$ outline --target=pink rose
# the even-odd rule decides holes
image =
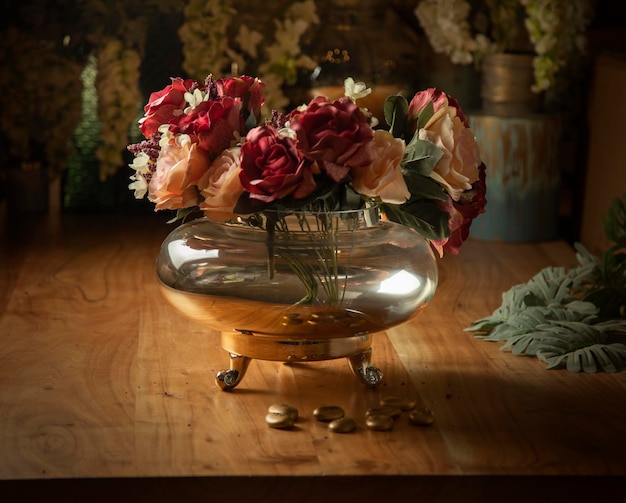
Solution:
[[[206,173],[198,183],[201,195],[205,199],[199,204],[199,208],[209,220],[216,222],[226,221],[236,217],[233,211],[234,207],[243,191],[239,178],[240,168],[240,149],[236,147],[224,151],[211,165]]]
[[[225,149],[230,147],[235,138],[235,132],[243,135],[245,127],[241,115],[241,101],[227,97],[212,101],[204,101],[196,106],[186,115],[181,118],[176,126],[170,128],[173,132],[186,134],[197,140],[198,147],[208,153],[210,159],[215,159]]]
[[[370,165],[372,161],[369,145],[374,136],[369,120],[355,103],[347,97],[343,97],[331,102],[327,98],[319,96],[312,100],[303,110],[295,110],[288,115],[289,125],[296,133],[300,148],[309,159],[317,162],[321,169],[325,171],[331,179],[337,182],[344,180],[351,168],[357,168]]]
[[[260,79],[247,76],[241,76],[237,77],[225,78],[215,81],[219,97],[220,96],[239,98],[242,100],[247,110],[251,111],[257,119],[260,115],[262,106],[264,102],[263,94],[265,89],[265,85]]]
[[[394,137],[391,133],[379,129],[375,133],[371,152],[374,161],[368,166],[351,169],[353,188],[362,195],[381,198],[383,202],[395,204],[403,204],[411,196],[403,177],[400,164],[404,154],[404,141]]]
[[[169,123],[172,119],[182,113],[187,104],[183,95],[198,83],[192,80],[184,80],[180,78],[172,78],[172,84],[167,86],[162,90],[151,94],[148,102],[144,107],[145,114],[139,121],[140,129],[145,137],[149,138],[156,133],[160,125]]]
[[[433,116],[424,124],[419,124],[418,135],[420,139],[430,141],[444,153],[430,176],[444,187],[454,201],[458,201],[463,192],[472,188],[472,183],[479,179],[478,167],[481,163],[479,148],[472,131],[467,126],[467,122],[457,106],[450,106],[449,96],[432,88],[415,95],[409,107],[410,117],[416,117],[431,100],[435,111]]]
[[[409,105],[409,116],[410,120],[415,120],[418,114],[431,102],[433,103],[433,107],[435,112],[444,107],[450,106],[455,108],[457,112],[457,115],[466,127],[469,127],[469,123],[461,109],[458,100],[447,94],[435,88],[429,88],[415,94]]]
[[[317,187],[313,175],[313,164],[297,149],[295,140],[289,136],[280,134],[275,128],[268,126],[258,126],[249,132],[241,148],[241,162],[242,170],[240,174],[240,179],[243,186],[249,192],[251,198],[269,202],[289,196],[297,199],[301,199],[309,195]]]
[[[205,152],[197,148],[197,144],[193,143],[187,135],[174,136],[167,134],[161,139],[161,151],[156,163],[156,170],[149,182],[149,200],[155,203],[155,210],[185,208],[195,206],[198,202],[198,190],[195,183],[205,174],[209,167],[210,162]]]

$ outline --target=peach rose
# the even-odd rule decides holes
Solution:
[[[156,163],[156,170],[149,183],[149,200],[155,203],[155,210],[185,208],[195,206],[198,202],[198,191],[196,184],[209,168],[209,160],[205,152],[197,148],[197,144],[192,144],[190,137],[186,135],[173,136],[167,133],[160,140],[161,151]]]
[[[199,209],[204,212],[206,218],[215,222],[223,222],[236,217],[233,210],[239,198],[243,192],[243,188],[239,179],[240,165],[240,147],[235,147],[224,151],[211,165],[207,172],[198,183],[203,200],[199,205]]]
[[[478,168],[481,163],[479,148],[472,131],[464,125],[462,119],[457,116],[457,108],[447,105],[440,108],[418,132],[419,138],[434,143],[444,154],[435,167],[431,176],[434,180],[443,185],[454,201],[458,201],[463,192],[472,188],[472,183],[478,180],[479,173]]]
[[[375,130],[371,148],[372,162],[369,166],[351,169],[352,183],[355,190],[362,195],[381,198],[383,202],[395,204],[403,204],[411,196],[402,174],[400,165],[404,152],[405,146],[403,140],[394,137],[391,133],[381,130]]]

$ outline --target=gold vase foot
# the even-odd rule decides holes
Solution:
[[[233,353],[230,353],[230,368],[226,370],[221,370],[217,372],[215,380],[219,388],[225,391],[228,391],[233,389],[240,383],[244,376],[251,360],[251,358]]]
[[[233,389],[241,382],[252,359],[256,359],[283,362],[310,362],[346,358],[353,373],[360,381],[370,387],[375,387],[382,381],[383,372],[370,364],[372,351],[371,346],[372,338],[370,334],[346,337],[328,338],[324,337],[314,338],[295,338],[287,336],[269,336],[240,331],[221,332],[221,347],[230,354],[230,368],[216,373],[216,384],[223,390],[228,391]]]
[[[379,385],[383,378],[383,372],[378,368],[370,365],[372,349],[368,348],[367,350],[360,354],[349,356],[347,358],[349,364],[352,371],[356,377],[369,387],[373,388]]]

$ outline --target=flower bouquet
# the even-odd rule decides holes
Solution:
[[[287,213],[304,210],[326,212],[376,206],[383,218],[413,228],[429,241],[441,257],[446,251],[455,255],[468,235],[472,220],[485,211],[485,170],[476,140],[457,101],[443,92],[432,88],[416,93],[410,102],[400,95],[388,97],[384,107],[388,129],[383,129],[368,110],[359,107],[358,100],[371,92],[363,83],[356,83],[349,77],[345,82],[345,96],[333,101],[320,96],[286,114],[274,112],[270,118],[260,118],[264,85],[258,78],[246,76],[218,79],[209,76],[205,82],[173,78],[171,84],[150,96],[140,128],[146,140],[128,147],[134,155],[130,188],[138,199],[147,195],[157,210],[177,210],[179,219],[198,211],[211,221],[222,222],[238,218],[255,225],[268,225],[270,233],[281,219],[266,217],[276,210]]]

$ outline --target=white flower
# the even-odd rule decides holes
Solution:
[[[150,160],[149,156],[144,152],[139,152],[134,158],[132,163],[129,166],[137,172],[137,173],[144,174],[148,173],[150,170],[149,168]]]
[[[368,88],[365,83],[361,82],[355,82],[352,77],[345,78],[344,84],[345,96],[355,101],[368,95],[372,92],[371,88]]]
[[[284,127],[278,130],[278,134],[279,138],[289,138],[293,140],[297,140],[297,136],[296,131],[288,127]]]
[[[208,93],[203,94],[200,90],[196,88],[193,93],[187,92],[184,93],[184,97],[187,102],[190,105],[184,109],[184,113],[188,114],[198,105],[204,101],[208,100]]]
[[[144,176],[138,172],[133,175],[129,178],[134,181],[128,185],[129,189],[134,191],[134,197],[137,199],[143,199],[146,193],[148,188],[148,184]]]

